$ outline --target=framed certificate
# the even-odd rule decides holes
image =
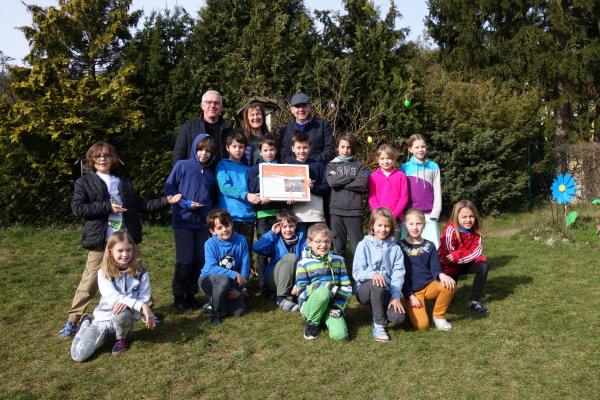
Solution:
[[[308,165],[298,164],[279,164],[259,163],[260,187],[260,197],[281,201],[293,200],[301,202],[306,201],[311,201],[309,183],[310,182]]]

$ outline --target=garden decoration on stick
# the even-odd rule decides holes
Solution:
[[[573,211],[567,214],[567,205],[575,198],[576,186],[574,178],[568,173],[563,174],[559,174],[552,183],[551,189],[552,197],[555,202],[564,206],[565,226],[568,228],[574,223],[577,218],[577,212]]]

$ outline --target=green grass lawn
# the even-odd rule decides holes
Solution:
[[[549,247],[544,239],[534,240],[535,233],[548,217],[542,213],[510,215],[486,223],[485,253],[490,260],[491,268],[483,300],[491,312],[486,319],[471,314],[466,305],[472,279],[461,281],[447,318],[455,325],[452,332],[435,331],[415,332],[406,326],[391,332],[391,343],[375,343],[370,336],[369,310],[353,301],[347,313],[351,338],[348,342],[334,343],[323,332],[316,341],[304,341],[300,314],[284,314],[266,299],[253,298],[248,314],[238,319],[229,319],[216,328],[198,311],[177,315],[171,306],[170,285],[175,252],[170,228],[146,227],[142,250],[144,261],[150,270],[157,310],[167,317],[163,325],[151,333],[139,324],[133,332],[131,346],[124,355],[111,356],[112,340],[86,363],[72,363],[69,353],[71,341],[57,338],[85,261],[85,253],[79,245],[79,228],[57,229],[12,228],[0,230],[0,398],[150,399],[171,398],[291,399],[446,398],[450,399],[511,398],[597,398],[600,394],[600,263],[598,259],[600,239],[595,233],[594,210],[585,210],[566,244],[559,240]]]

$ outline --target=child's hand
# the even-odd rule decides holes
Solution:
[[[288,200],[287,203],[287,205],[293,205],[295,204],[295,200]]]
[[[388,308],[393,310],[398,313],[403,314],[405,313],[404,309],[400,300],[401,299],[395,298],[390,301]]]
[[[454,260],[454,258],[452,254],[451,253],[447,255],[446,258],[448,261],[453,262]]]
[[[334,170],[330,170],[332,171],[329,171],[328,175],[336,175],[336,171]]]
[[[230,289],[228,293],[228,299],[233,300],[238,298],[241,294],[238,290],[234,289]]]
[[[417,298],[414,294],[409,297],[409,300],[411,307],[415,308],[419,308],[422,307],[422,306],[418,298]]]
[[[281,231],[281,228],[282,222],[278,222],[274,224],[273,225],[271,229],[272,231],[273,232],[277,235],[279,235]]]
[[[455,288],[456,284],[455,280],[451,277],[443,273],[440,273],[438,277],[445,289],[451,290]]]
[[[373,285],[377,286],[378,287],[385,287],[387,286],[385,280],[382,275],[376,272],[374,273],[373,274],[372,279]]]
[[[236,277],[236,281],[238,285],[243,287],[244,286],[247,284],[247,280],[239,273],[237,273]]]
[[[113,306],[112,311],[113,314],[118,314],[124,311],[128,308],[125,304],[118,302]]]
[[[142,307],[142,312],[146,318],[146,327],[150,330],[154,329],[156,326],[155,316],[153,312],[148,304],[143,304]]]
[[[270,201],[270,198],[268,198],[264,197],[266,198],[261,198],[261,204],[265,205],[270,203],[271,199]]]
[[[297,296],[298,292],[298,287],[295,285],[294,285],[290,293],[293,296]]]
[[[177,193],[179,194],[167,196],[167,200],[168,204],[174,204],[178,202],[182,199],[182,195],[181,193]]]
[[[341,317],[341,310],[337,309],[331,309],[329,313],[330,316],[334,318],[338,318]]]
[[[314,180],[309,180],[308,183],[308,187],[311,188],[314,186]]]
[[[116,203],[112,203],[111,206],[112,213],[115,214],[122,213],[127,211],[127,209]]]
[[[256,204],[260,204],[261,200],[260,196],[256,194],[252,193],[248,193],[246,197],[249,202],[256,205]]]
[[[193,201],[190,206],[191,209],[194,210],[201,208],[203,205],[203,204],[196,202]]]

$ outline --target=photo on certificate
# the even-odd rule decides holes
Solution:
[[[308,165],[296,164],[276,164],[262,163],[259,165],[260,185],[260,194],[261,198],[268,198],[272,200],[282,201],[293,200],[300,202],[306,201],[310,201],[309,174]]]

